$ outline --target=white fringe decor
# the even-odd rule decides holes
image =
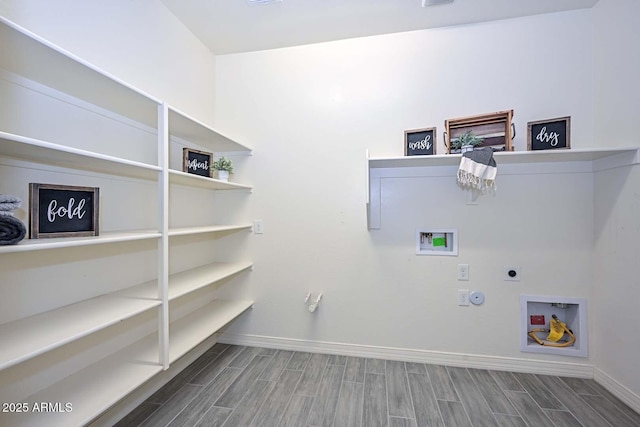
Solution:
[[[497,173],[497,166],[493,156],[493,150],[489,147],[466,152],[462,155],[460,165],[457,174],[457,181],[459,186],[466,190],[476,190],[484,194],[490,191],[495,192],[496,188],[495,180]]]

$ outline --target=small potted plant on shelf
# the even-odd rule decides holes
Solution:
[[[475,135],[474,135],[472,131],[468,131],[463,134],[451,140],[451,152],[459,150],[459,152],[464,153],[467,151],[471,151],[476,146],[482,144],[484,139]]]
[[[223,156],[218,159],[212,163],[211,168],[217,172],[217,179],[224,181],[228,181],[230,175],[233,171],[233,165],[232,161]]]

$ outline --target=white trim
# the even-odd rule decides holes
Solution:
[[[400,348],[338,343],[242,334],[236,334],[225,332],[219,337],[218,342],[230,344],[298,351],[321,353],[404,361],[471,368],[531,373],[546,375],[558,375],[582,378],[592,379],[594,374],[594,365],[551,361],[456,353]]]
[[[599,368],[594,368],[594,380],[635,411],[640,413],[640,395],[636,394],[618,381],[610,376]]]

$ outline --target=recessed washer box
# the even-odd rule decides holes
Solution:
[[[420,228],[416,230],[416,255],[433,255],[458,256],[458,233],[457,229],[436,228]]]
[[[555,354],[579,357],[588,357],[587,304],[587,299],[581,298],[551,296],[520,295],[521,311],[521,351],[525,352]],[[549,329],[549,323],[554,313],[560,321],[564,322],[576,338],[575,344],[567,347],[556,347],[541,345],[528,336],[528,332],[537,328]],[[531,316],[544,316],[545,325],[531,325]],[[545,337],[546,333],[540,332],[539,337]]]

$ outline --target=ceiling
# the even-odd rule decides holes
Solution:
[[[225,54],[294,46],[350,38],[488,21],[593,7],[598,0],[456,0],[452,3],[422,8],[422,0],[283,0],[268,4],[251,4],[246,0],[161,0],[186,26],[216,54]]]

